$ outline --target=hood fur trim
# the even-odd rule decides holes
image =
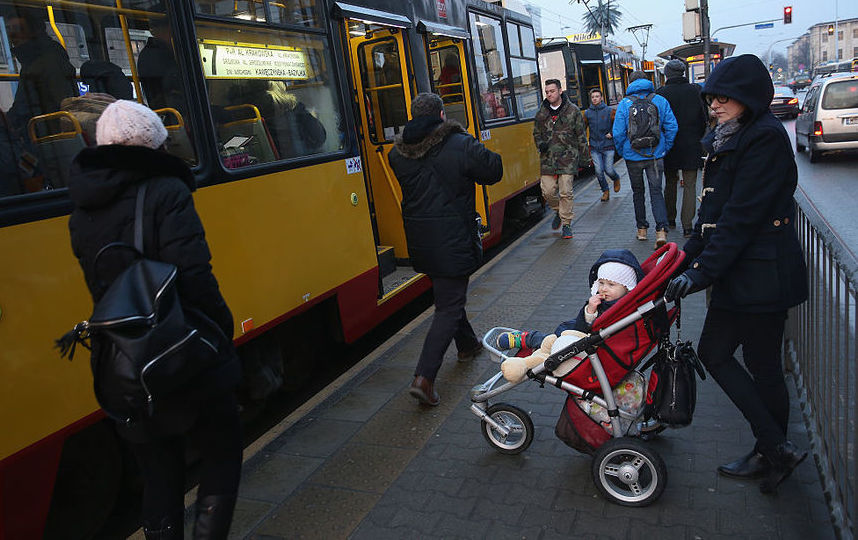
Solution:
[[[410,144],[403,142],[401,134],[397,135],[394,142],[394,146],[403,157],[410,159],[419,159],[425,156],[431,148],[442,142],[449,135],[455,133],[468,133],[457,121],[453,120],[447,119],[437,127],[422,140],[417,143]]]

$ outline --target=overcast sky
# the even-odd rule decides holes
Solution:
[[[764,55],[771,45],[773,51],[785,52],[786,47],[815,23],[834,21],[836,11],[838,19],[858,18],[858,0],[709,0],[709,10],[712,32],[721,27],[779,18],[772,29],[754,30],[753,26],[716,31],[714,38],[737,45],[734,55],[748,53]],[[645,58],[651,59],[659,53],[683,43],[681,21],[684,10],[684,0],[617,0],[622,15],[620,29],[645,24],[652,24]],[[585,31],[582,19],[587,10],[581,2],[570,4],[565,0],[527,0],[527,2],[542,8],[542,36],[566,35]],[[641,54],[641,48],[633,35],[624,31],[610,38],[624,45],[633,45],[637,54]],[[793,23],[786,26],[782,23],[784,5],[793,5]],[[590,0],[590,6],[597,4],[597,0]]]

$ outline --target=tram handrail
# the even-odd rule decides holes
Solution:
[[[401,204],[402,196],[396,187],[397,183],[394,182],[392,172],[390,171],[384,155],[384,147],[380,145],[376,147],[376,152],[382,167],[389,187],[396,203],[396,207],[400,215],[402,214]]]
[[[858,333],[855,326],[858,319],[858,260],[799,186],[795,194],[797,210],[795,227],[807,262],[810,293],[808,301],[792,309],[786,324],[784,339],[787,366],[793,373],[833,523],[841,538],[854,537],[854,525],[858,512],[858,481],[856,477],[856,459],[853,450],[858,444],[858,367],[855,362],[858,349]]]

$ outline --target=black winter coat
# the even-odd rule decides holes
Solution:
[[[486,148],[463,129],[457,122],[448,120],[442,123],[432,118],[418,117],[407,124],[401,136],[397,138],[387,158],[402,189],[402,214],[411,263],[416,271],[439,277],[464,277],[474,272],[482,262],[481,240],[477,230],[474,184],[489,185],[499,182],[503,174],[502,157]]]
[[[683,248],[689,257],[690,267],[686,272],[699,289],[712,285],[711,308],[758,313],[783,311],[804,301],[808,296],[807,270],[794,226],[795,208],[793,196],[797,183],[797,170],[789,138],[781,123],[768,110],[773,90],[769,74],[761,62],[751,54],[723,60],[707,82],[703,93],[732,97],[749,107],[743,126],[716,153],[712,149],[713,131],[704,138],[703,145],[710,153],[704,166],[704,192],[693,234]]]
[[[235,387],[240,377],[240,366],[232,343],[233,327],[232,315],[221,294],[209,262],[211,258],[201,221],[195,210],[191,193],[195,186],[191,172],[180,158],[143,147],[112,145],[82,150],[73,162],[68,187],[74,208],[69,221],[72,249],[78,259],[94,302],[100,299],[113,280],[131,260],[117,250],[100,258],[97,271],[92,264],[100,248],[111,242],[123,242],[133,246],[133,231],[137,186],[148,181],[143,214],[144,254],[149,258],[175,264],[178,270],[177,288],[183,307],[197,310],[216,323],[223,332],[218,345],[224,360],[220,368],[195,381],[194,387],[175,399],[165,399],[160,402],[153,421],[130,427],[119,426],[123,435],[132,440],[143,441],[149,437],[180,432],[187,428],[194,419],[197,403],[209,395]]]
[[[684,77],[675,77],[667,80],[665,85],[658,89],[657,93],[667,99],[678,123],[678,130],[671,149],[664,158],[664,168],[669,169],[679,169],[688,170],[701,168],[703,152],[700,141],[704,134],[707,125],[708,117],[705,104],[701,97],[700,85],[688,83]]]

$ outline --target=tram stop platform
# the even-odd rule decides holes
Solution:
[[[566,395],[563,391],[529,381],[493,401],[510,403],[530,412],[536,432],[532,445],[520,455],[503,455],[490,446],[481,433],[481,422],[470,410],[469,390],[500,370],[485,352],[469,363],[457,363],[455,347],[451,345],[435,384],[442,402],[435,408],[420,407],[407,391],[433,313],[431,308],[247,449],[231,537],[264,539],[293,538],[353,539],[420,538],[485,538],[692,539],[743,538],[816,539],[835,538],[821,484],[812,455],[780,486],[778,496],[761,495],[756,481],[739,481],[718,476],[716,467],[749,451],[755,442],[745,421],[711,378],[698,383],[698,401],[692,426],[668,430],[649,443],[666,461],[668,484],[661,498],[647,508],[621,507],[600,497],[592,480],[591,457],[576,452],[555,437],[554,428]],[[623,180],[621,191],[602,204],[597,183],[591,178],[576,183],[574,238],[566,241],[550,228],[550,215],[479,270],[471,279],[467,311],[478,335],[497,326],[551,331],[560,322],[574,317],[589,295],[586,284],[589,268],[605,248],[629,248],[642,261],[653,251],[654,229],[647,242],[636,241],[632,197],[623,162],[616,163]],[[705,314],[705,294],[690,295],[683,303],[682,337],[697,343]],[[792,398],[790,438],[802,448],[811,448],[792,378],[786,374]],[[682,245],[681,233],[671,229],[668,239]]]

